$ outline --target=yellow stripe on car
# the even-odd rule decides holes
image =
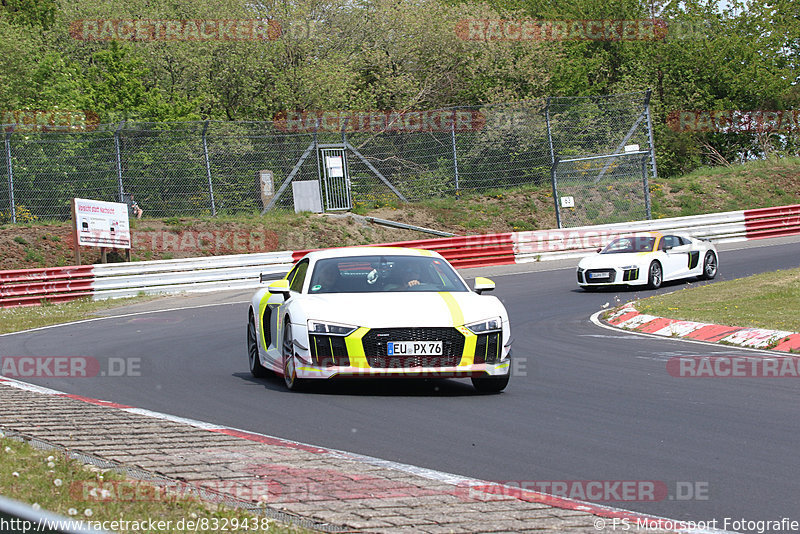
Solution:
[[[464,326],[460,326],[456,329],[465,336],[464,350],[463,348],[462,358],[458,365],[459,366],[470,366],[474,364],[474,360],[476,348],[477,336]]]
[[[453,295],[448,292],[439,292],[440,297],[443,299],[449,310],[453,323],[454,327],[462,326],[464,323],[463,313],[458,303]]]
[[[459,304],[451,293],[447,292],[439,292],[440,297],[443,299],[449,310],[454,327],[465,336],[465,341],[461,359],[458,366],[466,366],[473,365],[477,339],[477,336],[464,326],[464,316]]]
[[[353,333],[345,337],[345,342],[350,362],[350,367],[363,368],[369,368],[369,366],[363,347],[362,339],[370,329],[365,327],[360,327]]]

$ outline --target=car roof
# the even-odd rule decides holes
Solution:
[[[437,257],[442,258],[440,254],[434,251],[419,249],[400,247],[376,246],[377,247],[366,246],[361,247],[347,247],[319,250],[310,252],[304,257],[314,261],[323,259],[375,255],[381,254],[388,255],[397,255],[427,257]]]

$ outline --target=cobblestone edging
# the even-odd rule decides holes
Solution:
[[[800,351],[800,333],[766,329],[729,326],[665,318],[641,313],[635,307],[635,303],[630,303],[612,312],[602,320],[608,324],[618,328],[668,337],[683,337],[694,340],[727,344],[750,348],[765,349],[783,352]]]
[[[595,521],[654,519],[637,513],[517,489],[361,456],[175,417],[73,395],[69,395],[7,379],[0,379],[0,428],[174,480],[182,481],[235,497],[237,501],[266,502],[267,514],[296,516],[299,523],[337,531],[438,533],[443,532],[543,532],[598,533]]]

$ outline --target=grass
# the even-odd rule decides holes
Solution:
[[[156,296],[138,296],[136,297],[96,301],[86,298],[58,304],[46,304],[39,306],[30,306],[11,308],[0,308],[0,334],[13,332],[96,317],[95,312],[141,302],[160,298]]]
[[[709,167],[702,167],[684,175],[651,181],[651,196],[653,217],[658,218],[757,208],[763,207],[796,204],[800,191],[798,177],[800,166],[800,158],[795,157],[777,158],[772,157],[764,160],[753,160],[740,165]]]
[[[800,332],[800,268],[795,268],[760,274],[735,280],[718,282],[713,284],[679,290],[672,293],[647,298],[638,302],[636,306],[639,312],[677,319],[734,326],[762,328],[795,332]]]
[[[148,532],[147,520],[170,522],[170,528],[158,529],[159,532],[174,533],[190,531],[203,532],[222,532],[222,525],[227,525],[229,531],[252,532],[300,533],[308,531],[276,524],[264,517],[241,510],[201,501],[183,492],[179,494],[166,492],[156,486],[89,465],[84,465],[59,451],[43,451],[14,439],[0,437],[0,492],[3,496],[30,504],[37,508],[53,512],[75,520],[92,521],[92,526],[99,527],[93,522],[116,521],[127,521],[129,528],[114,528],[115,533]],[[211,527],[216,523],[216,528],[187,528],[187,521],[194,521],[201,527],[204,520]],[[134,528],[134,522],[144,522],[144,527]],[[249,529],[242,528],[246,521]]]

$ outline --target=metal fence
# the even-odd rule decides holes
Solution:
[[[344,123],[335,131],[309,119],[287,129],[285,121],[245,122],[120,123],[82,132],[26,131],[23,125],[4,125],[3,148],[0,158],[0,222],[69,218],[72,197],[124,202],[132,194],[147,216],[189,216],[295,207],[292,182],[317,180],[323,209],[344,209],[361,204],[373,205],[396,200],[411,201],[475,191],[533,185],[553,187],[555,209],[559,211],[559,220],[568,226],[636,219],[648,214],[646,182],[655,172],[647,92],[597,97],[564,97],[423,112],[422,128],[419,121],[402,124],[412,113],[380,126]],[[573,196],[574,208],[560,208],[561,196]]]

